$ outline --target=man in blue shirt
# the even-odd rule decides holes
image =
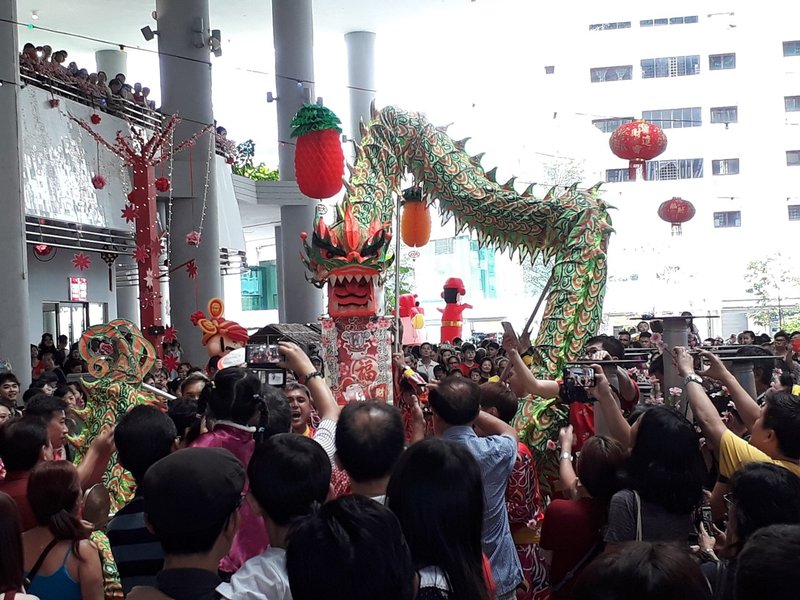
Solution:
[[[487,413],[480,411],[480,390],[478,385],[466,378],[448,377],[430,391],[429,402],[433,412],[433,423],[435,432],[442,437],[464,444],[478,461],[483,477],[485,502],[483,532],[483,549],[489,560],[496,586],[498,600],[514,600],[517,585],[522,581],[522,572],[510,530],[505,501],[506,487],[516,460],[518,439],[515,430],[509,425]]]

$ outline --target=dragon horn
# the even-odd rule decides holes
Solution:
[[[503,184],[502,188],[509,191],[515,191],[514,188],[514,182],[518,179],[514,176],[513,176],[504,184]]]
[[[462,139],[454,142],[455,147],[460,150],[464,150],[467,142],[472,138],[470,137],[466,137]]]
[[[476,167],[476,168],[481,166],[480,165],[482,159],[485,154],[484,151],[473,156],[469,159],[471,164]]]
[[[533,193],[534,187],[537,184],[533,183],[530,183],[532,184],[528,185],[522,195],[522,196],[526,198],[530,198],[533,197]]]
[[[557,186],[552,186],[548,191],[544,199],[546,201],[552,200],[556,195],[557,197],[557,191],[556,193]]]
[[[493,167],[493,168],[485,173],[486,178],[493,183],[496,183],[496,179],[497,167]]]
[[[378,116],[378,112],[375,105],[375,100],[373,99],[370,103],[370,118],[371,120],[375,120]]]
[[[363,120],[359,120],[359,129],[360,135],[362,139],[367,136],[368,131],[368,127],[364,122]]]

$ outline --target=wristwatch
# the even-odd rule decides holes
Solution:
[[[695,374],[690,374],[685,377],[684,383],[685,385],[691,382],[699,384],[702,386],[703,384],[703,378]]]
[[[560,460],[561,461],[565,460],[569,460],[571,462],[573,459],[573,455],[566,451],[561,453],[559,461]]]

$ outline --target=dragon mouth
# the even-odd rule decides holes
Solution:
[[[337,269],[335,273],[331,273],[328,280],[329,315],[334,316],[369,316],[377,314],[376,289],[379,284],[379,276],[372,270],[360,268],[353,268],[349,269]]]

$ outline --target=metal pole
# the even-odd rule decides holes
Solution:
[[[400,304],[399,300],[400,292],[400,243],[401,239],[400,230],[400,220],[401,194],[396,194],[397,199],[395,210],[395,297],[394,301],[395,319],[395,337],[394,352],[400,352],[402,345],[402,338],[400,330]]]

